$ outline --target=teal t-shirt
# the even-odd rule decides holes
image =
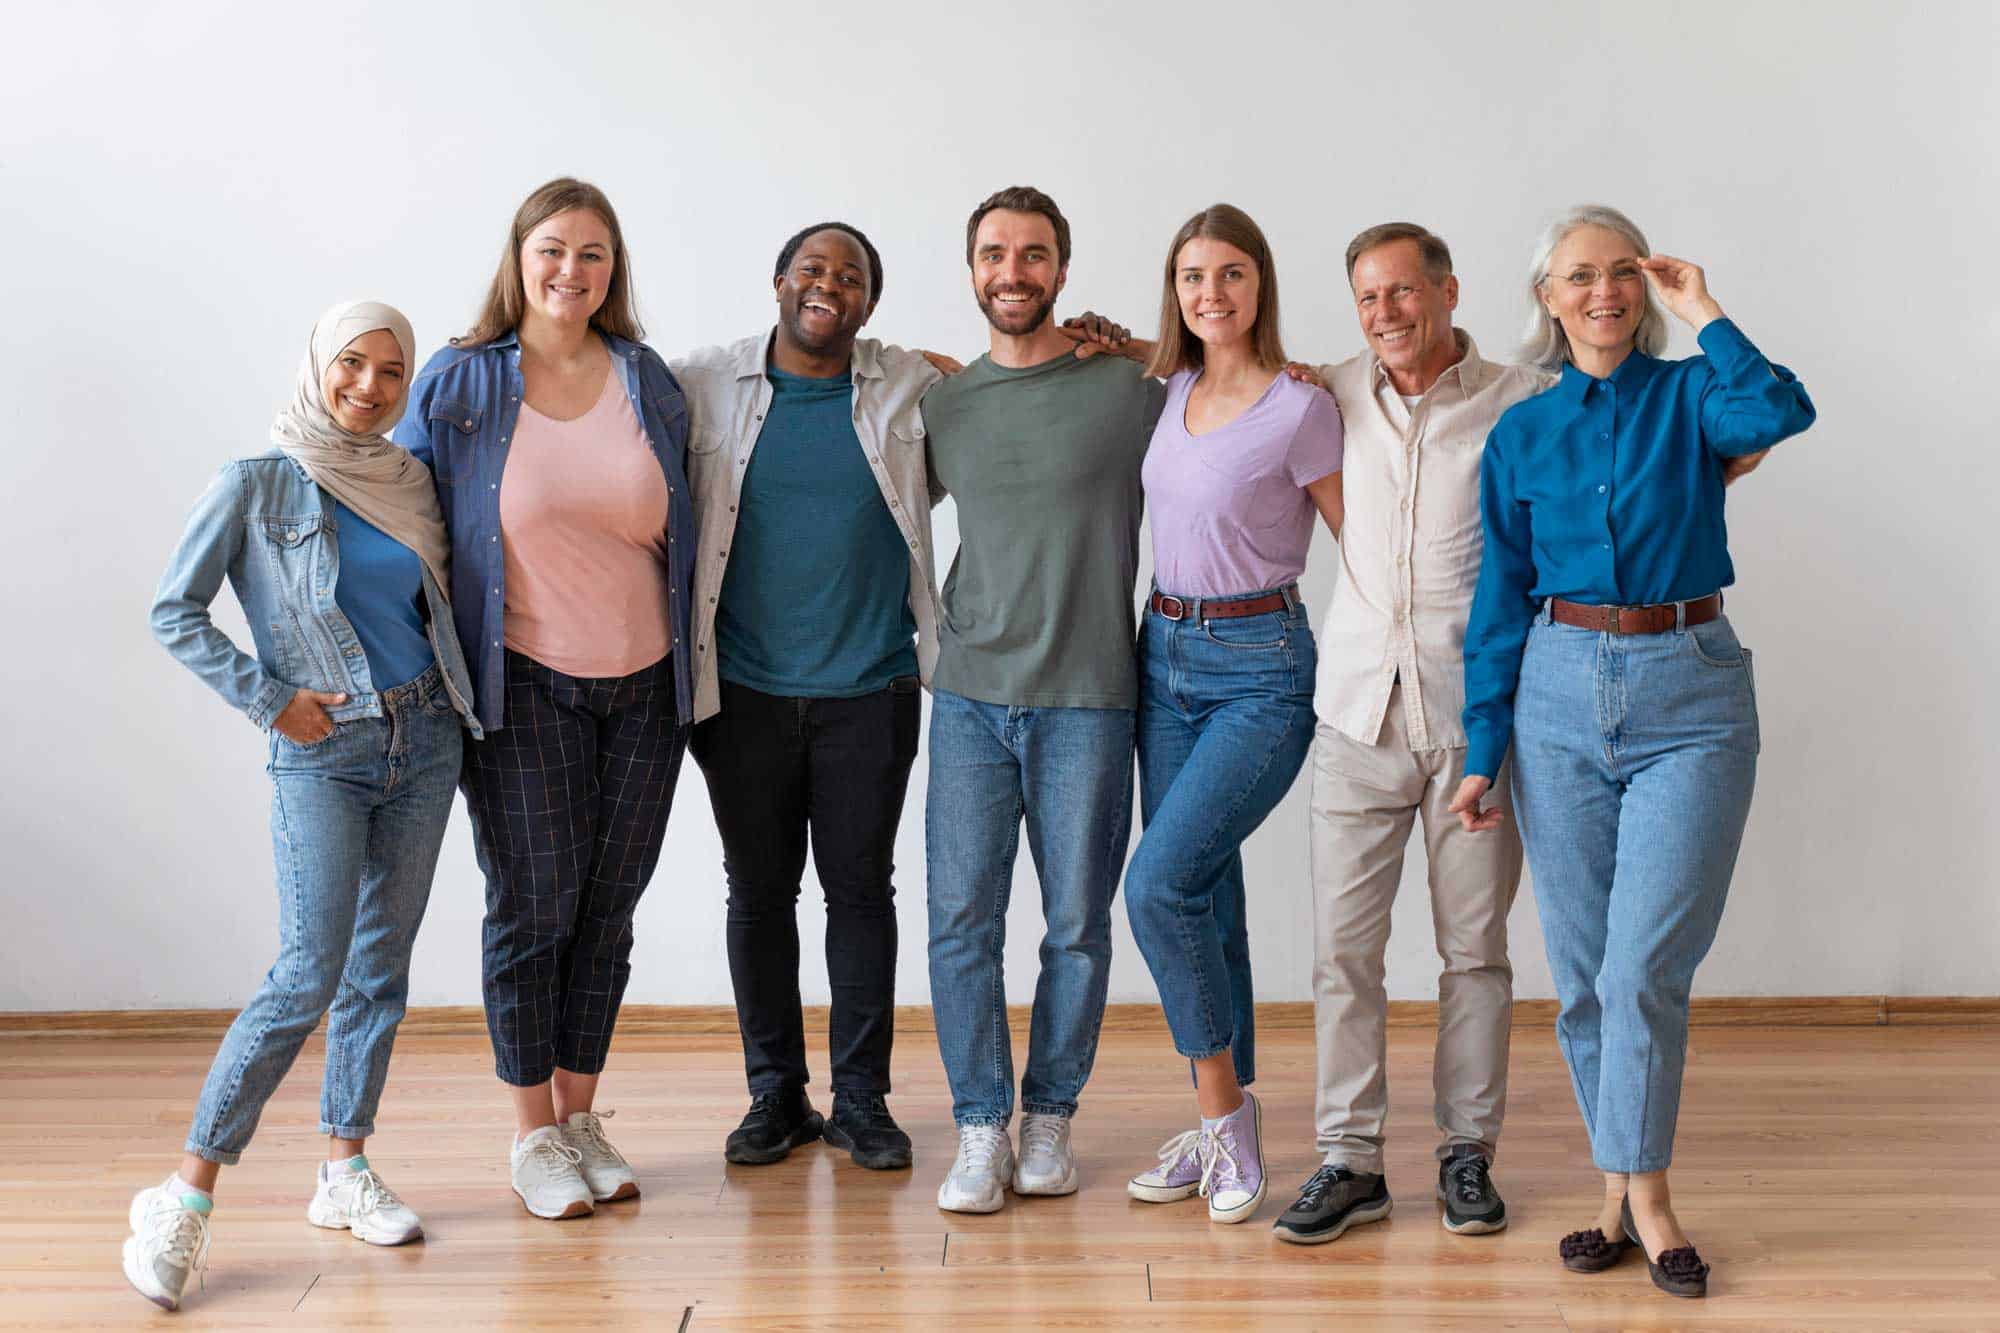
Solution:
[[[422,607],[422,567],[418,555],[336,500],[334,506],[339,558],[334,601],[350,623],[362,647],[372,684],[378,692],[407,684],[428,669],[435,660]]]
[[[794,376],[770,367],[773,396],[745,474],[716,617],[717,668],[721,679],[768,694],[797,697],[852,697],[884,689],[895,677],[917,674],[914,620],[909,608],[910,555],[854,429],[851,374],[827,378]]]
[[[961,544],[944,588],[935,687],[980,701],[1013,706],[1132,708],[1137,704],[1135,589],[1143,502],[1141,466],[1165,391],[1129,360],[1101,355],[1083,360],[1066,354],[1033,367],[1003,368],[986,356],[930,389],[923,401],[931,479],[955,500]]]

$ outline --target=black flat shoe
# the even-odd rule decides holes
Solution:
[[[1647,1256],[1650,1278],[1656,1287],[1666,1294],[1686,1298],[1705,1298],[1710,1266],[1702,1260],[1692,1245],[1661,1252],[1657,1257]],[[1640,1243],[1628,1201],[1623,1210],[1623,1227],[1631,1243],[1636,1246]]]
[[[1594,1227],[1586,1230],[1570,1233],[1559,1241],[1559,1253],[1564,1267],[1571,1272],[1594,1273],[1605,1271],[1621,1262],[1627,1253],[1637,1248],[1637,1244],[1622,1234],[1614,1239],[1607,1239],[1600,1229]]]

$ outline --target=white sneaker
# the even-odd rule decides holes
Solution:
[[[205,1270],[210,1237],[208,1216],[212,1205],[200,1196],[179,1189],[177,1176],[169,1176],[161,1185],[139,1191],[127,1212],[131,1235],[124,1241],[122,1254],[123,1272],[132,1286],[153,1303],[168,1311],[177,1310],[186,1282],[194,1272]]]
[[[368,1165],[364,1156],[349,1160],[360,1164],[353,1169],[335,1172],[328,1161],[318,1167],[316,1190],[307,1211],[307,1221],[321,1228],[350,1230],[355,1237],[371,1244],[390,1246],[403,1244],[422,1237],[422,1226],[417,1216]]]
[[[513,1144],[510,1161],[511,1186],[531,1214],[546,1219],[561,1219],[588,1215],[594,1211],[593,1195],[578,1168],[583,1155],[566,1143],[558,1126],[541,1126]]]
[[[940,1210],[970,1213],[992,1213],[1002,1208],[1008,1182],[1013,1172],[1014,1158],[1013,1148],[1004,1126],[966,1125],[960,1127],[960,1144],[954,1164],[939,1189],[937,1202]]]
[[[618,1201],[638,1197],[639,1191],[633,1171],[625,1158],[608,1140],[603,1131],[602,1121],[611,1118],[616,1112],[597,1113],[577,1111],[559,1128],[564,1142],[581,1155],[577,1168],[596,1202]]]
[[[1078,1175],[1070,1142],[1070,1118],[1051,1114],[1026,1114],[1021,1125],[1018,1163],[1012,1176],[1012,1189],[1022,1195],[1068,1195],[1078,1190]]]
[[[1158,1150],[1158,1160],[1155,1166],[1130,1179],[1127,1186],[1128,1195],[1135,1200],[1153,1203],[1169,1203],[1188,1199],[1201,1192],[1203,1170],[1203,1134],[1198,1128],[1181,1133],[1168,1141]]]

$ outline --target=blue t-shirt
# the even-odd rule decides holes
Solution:
[[[744,479],[715,623],[720,678],[768,694],[798,697],[852,697],[880,690],[898,676],[916,674],[908,549],[861,447],[853,422],[851,374],[822,378],[794,376],[771,367],[772,400]]]
[[[435,659],[422,610],[422,570],[420,558],[409,548],[389,536],[335,500],[339,561],[334,601],[352,625],[364,651],[372,683],[377,692],[409,683],[431,666]]]

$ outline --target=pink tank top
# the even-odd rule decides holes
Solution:
[[[523,402],[501,481],[500,512],[505,568],[504,641],[508,647],[570,676],[600,678],[624,676],[661,661],[671,647],[667,545],[668,490],[661,466],[627,396],[620,366],[613,364],[596,405],[569,422],[550,419]]]

